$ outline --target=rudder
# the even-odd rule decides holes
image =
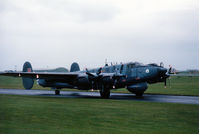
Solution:
[[[31,89],[32,88],[34,84],[34,80],[32,78],[22,77],[23,85],[25,89]],[[30,62],[25,62],[23,66],[23,70],[21,71],[26,72],[33,72],[32,66],[31,66]]]
[[[78,63],[74,62],[71,66],[70,72],[73,72],[80,71],[80,69]]]

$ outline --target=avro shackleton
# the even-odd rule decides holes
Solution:
[[[61,73],[55,72],[34,72],[30,63],[31,62],[25,62],[23,66],[22,72],[1,72],[0,75],[22,77],[23,85],[25,89],[32,89],[34,82],[34,80],[37,80],[39,85],[43,87],[50,87],[55,90],[55,94],[58,95],[60,94],[60,89],[65,88],[71,88],[83,90],[88,90],[92,89],[95,90],[99,90],[102,98],[109,98],[110,94],[110,90],[114,89],[125,88],[138,96],[142,96],[148,87],[148,83],[149,84],[160,82],[165,82],[166,87],[166,80],[169,76],[167,69],[160,65],[154,64],[143,65],[139,63],[135,62],[123,64],[113,65],[108,66],[108,63],[104,67],[82,71],[81,72],[78,63],[73,63],[71,66],[70,72],[65,72]]]

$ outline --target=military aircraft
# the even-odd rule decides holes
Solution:
[[[71,66],[70,72],[34,72],[30,63],[31,62],[25,62],[23,66],[23,70],[20,72],[1,72],[0,75],[19,77],[22,77],[23,85],[25,89],[31,89],[33,86],[35,78],[39,85],[43,87],[50,87],[55,90],[55,94],[59,96],[61,88],[70,88],[82,90],[99,90],[102,98],[109,98],[110,94],[110,90],[114,89],[125,88],[138,96],[142,96],[148,87],[148,83],[149,84],[160,82],[164,82],[166,87],[166,80],[169,76],[169,72],[162,65],[152,64],[144,65],[140,63],[136,62],[132,62],[123,64],[111,65],[110,66],[107,64],[103,67],[81,71],[78,64],[75,61]]]

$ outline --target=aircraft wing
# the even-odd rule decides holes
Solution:
[[[65,73],[49,72],[0,72],[0,75],[8,76],[19,77],[26,77],[34,79],[64,79],[68,80],[66,79],[71,79],[71,80],[76,78],[78,75],[78,73],[73,73],[69,72]]]

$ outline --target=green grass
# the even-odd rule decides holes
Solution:
[[[170,80],[170,85],[169,87],[169,82],[167,79],[168,84],[167,88],[164,88],[164,84],[162,83],[155,84],[149,85],[149,88],[146,93],[150,93],[155,94],[153,93],[160,94],[168,94],[185,95],[194,95],[199,96],[199,77],[178,77],[174,76],[176,77],[171,77]]]
[[[145,93],[152,94],[161,94],[178,95],[188,95],[199,96],[199,77],[181,77],[174,76],[170,77],[170,86],[169,84],[169,80],[167,80],[167,88],[164,87],[164,83],[149,84],[148,87],[149,87]],[[115,92],[120,92],[127,93],[129,92],[125,89],[120,89]]]
[[[101,99],[59,98],[38,97],[28,96],[0,95],[0,133],[5,134],[12,134],[16,133],[23,134],[44,134],[48,133],[65,134],[102,134],[151,134],[199,134],[199,106],[195,105],[177,104],[161,103],[145,102],[133,101],[105,100]]]
[[[168,85],[166,89],[164,87],[164,83],[150,84],[148,90],[144,93],[157,94],[165,94],[182,95],[192,95],[199,96],[199,77],[178,77],[174,76],[170,78],[170,87],[168,81]],[[0,76],[0,88],[17,89],[23,89],[22,82],[21,78],[8,77],[4,76]],[[113,90],[112,92],[116,92],[129,93],[126,89],[121,89],[117,90]],[[35,83],[33,89],[51,89],[49,88],[42,88],[42,87],[37,85]],[[66,90],[70,90],[72,89],[68,89]],[[74,90],[73,88],[72,90]]]
[[[4,76],[0,76],[0,88],[11,89],[24,89],[22,82],[22,79],[18,77],[12,77]],[[36,84],[36,80],[33,87],[33,89],[46,89],[48,88],[43,88],[40,86]],[[50,89],[49,87],[48,89]]]

